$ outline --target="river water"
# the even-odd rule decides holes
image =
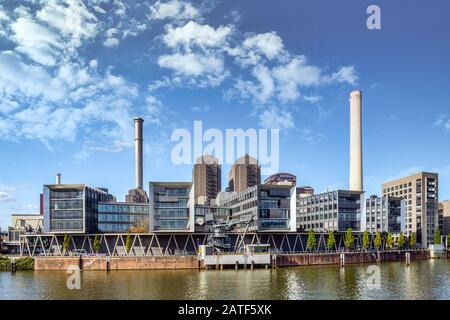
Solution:
[[[450,259],[448,260],[433,260],[413,261],[408,268],[404,262],[385,262],[372,267],[366,264],[348,265],[343,268],[336,266],[316,266],[273,269],[205,271],[187,270],[109,271],[89,271],[81,272],[81,289],[68,289],[67,280],[70,275],[63,271],[38,271],[18,272],[13,275],[8,272],[0,272],[0,299],[213,299],[365,299],[443,299],[450,300]]]

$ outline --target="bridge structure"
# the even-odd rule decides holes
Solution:
[[[122,233],[100,234],[26,234],[20,236],[20,246],[19,251],[21,256],[70,256],[93,255],[116,256],[159,256],[182,255],[198,255],[198,246],[207,244],[210,233]],[[332,250],[327,248],[328,233],[315,233],[316,240],[314,248],[307,248],[308,233],[294,232],[279,232],[261,233],[227,233],[231,251],[236,251],[242,243],[247,244],[270,244],[270,253],[279,254],[312,253],[324,253],[362,250],[363,234],[354,231],[353,235],[355,239],[353,248],[346,248],[344,243],[345,233],[334,232],[336,244]],[[369,248],[374,248],[375,234],[369,234]],[[97,237],[101,245],[95,249],[94,242]],[[384,236],[381,250],[386,247]],[[64,249],[64,237],[69,241]]]

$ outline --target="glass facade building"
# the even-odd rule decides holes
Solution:
[[[192,183],[184,182],[151,182],[150,185],[149,199],[150,211],[150,231],[194,231],[193,215],[191,218],[190,212],[193,212],[193,196]]]
[[[93,233],[97,232],[98,211],[98,203],[101,201],[111,201],[115,198],[106,191],[108,190],[93,188],[83,184],[77,185],[72,185],[60,184],[58,185],[45,185],[43,189],[44,228],[44,232],[57,233]]]
[[[349,227],[356,231],[360,231],[361,225],[361,214],[364,210],[365,204],[365,197],[363,192],[342,190],[335,191],[301,197],[297,196],[297,228],[302,231],[306,231],[310,229],[316,232],[327,232],[332,231],[345,232]]]
[[[148,232],[149,228],[149,205],[144,203],[134,203],[112,202],[108,202],[106,203],[99,203],[98,210],[98,232],[103,233],[116,233],[139,232]]]
[[[405,205],[406,201],[399,197],[391,197],[387,196],[383,197],[372,196],[366,199],[366,208],[365,213],[362,217],[361,221],[362,225],[362,230],[366,230],[371,233],[382,232],[389,232],[393,234],[397,234],[401,231],[405,232]]]
[[[236,231],[241,232],[247,228],[248,221],[252,220],[248,229],[250,231],[295,231],[296,226],[295,219],[295,202],[296,200],[295,187],[287,185],[258,185],[249,188],[245,191],[237,193],[230,193],[229,196],[223,196],[220,200],[219,206],[229,208],[231,212],[232,220],[236,225]]]

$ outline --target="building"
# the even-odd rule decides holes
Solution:
[[[297,180],[295,175],[288,173],[277,173],[265,179],[264,184],[269,185],[288,185],[295,186]]]
[[[349,190],[356,191],[363,192],[363,173],[362,150],[362,92],[358,90],[351,92],[350,97],[350,173]]]
[[[247,154],[240,158],[233,164],[231,169],[228,175],[228,191],[242,192],[249,188],[260,184],[261,178],[261,172],[260,167],[256,159]]]
[[[398,234],[401,232],[405,232],[405,215],[406,205],[405,207],[406,200],[399,197],[390,197],[392,196],[378,197],[374,195],[366,199],[366,205],[361,220],[361,230],[366,230],[370,233],[375,233],[379,232],[384,233],[390,233],[394,235]]]
[[[229,196],[221,195],[219,205],[220,207],[229,208],[231,211],[231,221],[235,226],[235,232],[244,232],[248,227],[248,231],[256,231],[260,232],[275,231],[296,231],[295,201],[296,201],[295,187],[287,185],[255,185],[241,192],[228,193]]]
[[[221,191],[221,166],[218,159],[212,156],[208,155],[203,155],[197,159],[194,165],[192,174],[192,178],[194,185],[194,192],[195,202],[199,204],[210,204],[212,200],[216,198],[218,193]]]
[[[8,242],[19,242],[20,236],[29,233],[38,233],[42,232],[43,228],[43,216],[39,214],[11,214],[11,225],[8,229]]]
[[[107,189],[95,188],[82,184],[56,184],[52,185],[44,185],[43,189],[44,199],[43,203],[44,211],[44,231],[48,233],[97,233],[98,209],[99,202],[106,202],[116,200],[113,196],[108,193]]]
[[[387,182],[382,185],[382,196],[389,196],[400,197],[406,200],[406,233],[408,236],[415,232],[416,235],[416,242],[425,248],[434,242],[434,234],[438,226],[438,174],[434,173],[420,172],[406,177]]]
[[[218,222],[226,222],[231,220],[231,210],[226,207],[221,207],[213,205],[195,205],[195,232],[201,232],[199,233],[208,232],[214,232],[214,225]]]
[[[312,195],[314,195],[314,189],[312,187],[308,186],[304,186],[296,188],[297,197],[306,197]]]
[[[440,214],[442,218],[442,233],[443,235],[447,235],[450,234],[450,200],[445,200],[439,204],[439,208]]]
[[[194,207],[194,190],[192,182],[150,182],[149,193],[150,232],[194,232],[195,228]]]
[[[365,197],[364,193],[358,191],[340,190],[307,196],[297,196],[297,228],[302,231],[306,231],[311,229],[316,232],[327,232],[331,231],[344,232],[350,227],[355,231],[360,231],[361,227],[361,213],[364,211]]]
[[[149,205],[145,203],[110,202],[99,202],[98,207],[98,232],[103,233],[125,233],[130,232],[134,233],[139,232],[149,232]]]

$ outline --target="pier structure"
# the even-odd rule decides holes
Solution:
[[[69,244],[66,251],[63,244],[66,234],[43,234],[28,234],[20,236],[20,246],[19,251],[21,256],[67,256],[94,255],[115,257],[142,256],[197,256],[199,252],[199,246],[207,244],[210,233],[141,233],[89,234],[67,234]],[[312,249],[307,248],[308,233],[298,232],[282,232],[278,233],[229,233],[230,252],[236,252],[242,243],[249,245],[254,245],[258,244],[269,245],[269,251],[273,254],[322,253],[353,251],[362,251],[362,233],[354,233],[355,239],[354,248],[345,248],[344,241],[345,233],[335,233],[336,246],[332,249],[327,249],[327,243],[328,233],[316,233],[316,246]],[[375,234],[371,234],[369,238],[370,242],[369,249],[374,247]],[[94,249],[94,240],[97,236],[100,243],[100,248]],[[382,250],[386,247],[383,239]],[[127,247],[127,237],[130,239]]]

